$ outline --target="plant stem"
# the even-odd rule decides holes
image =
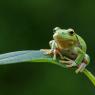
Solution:
[[[95,87],[95,77],[89,70],[85,69],[83,72],[90,80],[93,84]]]

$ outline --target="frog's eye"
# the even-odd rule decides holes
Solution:
[[[75,32],[74,31],[72,28],[69,28],[68,31],[71,36],[73,36]]]
[[[74,31],[72,30],[70,31],[69,32],[70,35],[74,35]]]

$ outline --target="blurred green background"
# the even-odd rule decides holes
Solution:
[[[53,35],[52,29],[57,26],[61,27],[62,28],[74,28],[75,31],[84,38],[86,42],[88,47],[88,51],[87,51],[91,57],[91,63],[88,67],[88,68],[95,76],[95,22],[95,0],[2,0],[4,1],[0,1],[0,52],[3,53],[20,50],[29,50],[45,48],[49,48],[48,42],[52,39],[52,35]],[[95,95],[95,88],[87,78],[82,74],[80,74],[76,75],[73,69],[64,69],[55,65],[50,64],[46,63],[38,63],[34,64],[26,63],[20,63],[18,64],[8,65],[4,65],[0,66],[0,95]]]

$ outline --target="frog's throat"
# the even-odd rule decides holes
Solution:
[[[78,43],[76,41],[69,39],[65,40],[61,38],[57,38],[59,39],[55,39],[55,41],[57,44],[58,48],[63,49],[64,48],[65,49],[70,48],[76,45]]]

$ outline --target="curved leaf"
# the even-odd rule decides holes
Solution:
[[[46,62],[56,64],[60,66],[65,68],[66,66],[62,64],[57,60],[56,61],[52,60],[52,57],[44,54],[44,52],[39,50],[26,50],[24,51],[17,51],[3,54],[0,55],[0,65],[6,64],[10,64],[24,62]]]
[[[2,54],[0,54],[0,65],[9,64],[11,64],[23,62],[32,62],[30,63],[35,62],[46,62],[55,64],[65,68],[67,67],[65,65],[60,63],[58,59],[55,61],[53,60],[51,56],[45,55],[43,51],[37,50],[26,50],[24,51],[18,51]],[[89,70],[85,69],[83,72],[90,80],[94,85],[95,87],[95,77]]]

